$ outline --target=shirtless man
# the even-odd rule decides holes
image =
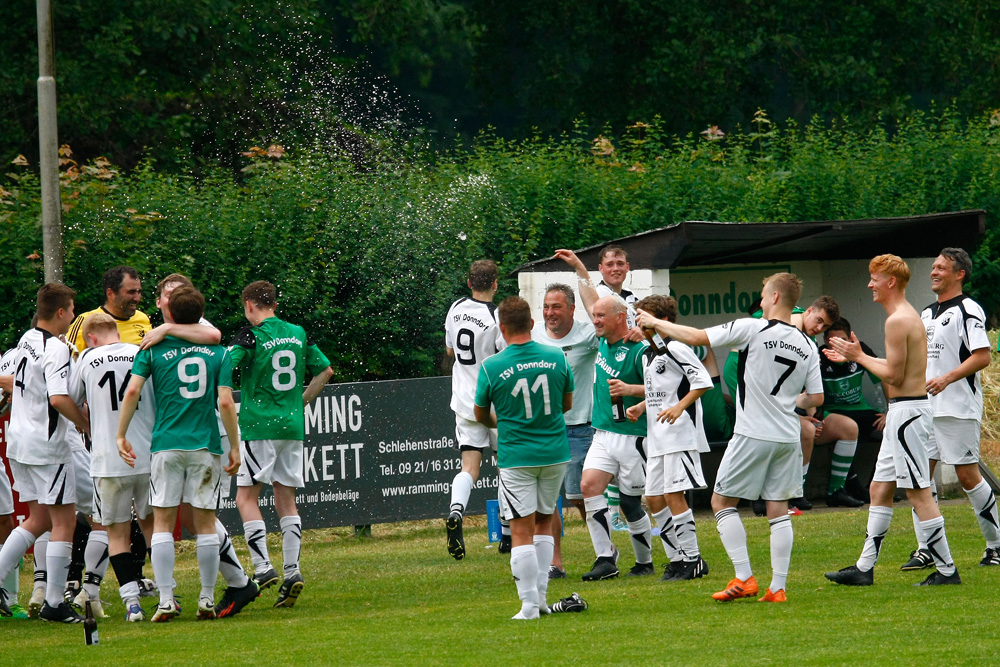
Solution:
[[[896,255],[879,255],[871,261],[869,267],[873,300],[886,309],[885,340],[886,359],[878,359],[864,353],[854,332],[848,339],[831,338],[829,342],[832,350],[825,352],[832,361],[855,361],[881,379],[889,402],[883,439],[870,489],[871,501],[866,537],[861,555],[856,564],[824,575],[835,583],[860,586],[873,584],[873,570],[892,517],[893,492],[897,486],[904,488],[928,539],[928,550],[933,554],[936,570],[919,585],[960,584],[961,580],[951,556],[945,532],[944,521],[931,494],[929,461],[926,446],[932,427],[933,412],[926,391],[927,342],[925,329],[918,313],[906,299],[905,288],[910,276],[907,264]]]

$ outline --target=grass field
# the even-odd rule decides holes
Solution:
[[[823,572],[852,564],[861,547],[868,510],[815,510],[794,519],[795,541],[787,604],[715,603],[709,596],[733,576],[710,515],[698,517],[700,544],[711,569],[708,577],[690,582],[660,582],[656,576],[584,584],[579,578],[594,560],[588,534],[578,515],[568,519],[564,550],[569,579],[552,582],[549,602],[577,591],[591,604],[588,611],[520,623],[508,620],[519,608],[507,558],[487,543],[484,517],[467,519],[467,558],[457,563],[446,554],[441,521],[376,525],[371,539],[356,540],[349,528],[305,532],[302,569],[308,585],[294,610],[272,609],[274,588],[235,618],[196,623],[197,566],[192,542],[182,542],[176,564],[184,614],[168,624],[126,624],[111,572],[101,597],[115,602],[100,625],[100,646],[85,647],[82,626],[57,626],[31,621],[0,621],[0,664],[67,663],[91,660],[161,664],[231,662],[263,664],[631,664],[648,661],[696,665],[769,664],[992,664],[1000,650],[995,615],[1000,568],[979,568],[983,540],[968,504],[949,500],[944,507],[950,544],[963,580],[963,586],[913,588],[928,572],[904,573],[897,570],[914,546],[908,504],[898,504],[872,588],[835,587],[823,578]],[[770,579],[767,522],[743,511],[755,573],[763,591]],[[614,534],[626,570],[632,563],[627,533]],[[280,536],[272,535],[271,553],[280,559]],[[22,603],[30,593],[30,580],[22,575]],[[665,560],[658,544],[655,561]]]

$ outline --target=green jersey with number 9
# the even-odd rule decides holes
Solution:
[[[305,370],[317,375],[330,365],[329,359],[316,347],[308,341],[305,330],[300,326],[286,322],[277,317],[269,317],[256,326],[244,328],[236,335],[229,348],[234,369],[241,369],[239,426],[243,440],[285,439],[304,440],[304,416],[303,395]]]
[[[168,336],[162,343],[136,353],[132,369],[133,375],[152,380],[156,407],[155,425],[152,433],[151,452],[207,449],[211,454],[222,455],[216,411],[218,386],[231,386],[231,363],[226,348],[219,345],[201,345]]]

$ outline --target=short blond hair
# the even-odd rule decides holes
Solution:
[[[769,284],[771,289],[779,293],[782,305],[791,308],[795,306],[801,296],[802,282],[798,277],[791,273],[783,272],[779,272],[771,275],[764,279],[763,284],[765,291]]]
[[[87,336],[92,334],[96,336],[113,331],[117,331],[117,325],[113,317],[103,312],[98,312],[86,318],[82,326],[82,334],[85,341]]]
[[[899,288],[905,288],[910,278],[910,271],[908,266],[904,260],[898,256],[891,254],[884,254],[875,257],[870,261],[869,268],[869,274],[880,274],[890,277],[896,277]]]

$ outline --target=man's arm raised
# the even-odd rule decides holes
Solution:
[[[678,324],[656,318],[639,308],[636,319],[637,325],[641,328],[649,328],[653,329],[663,336],[667,336],[690,346],[709,346],[709,339],[705,330]]]
[[[588,316],[592,317],[592,311],[594,303],[598,300],[599,296],[587,270],[582,261],[572,250],[564,249],[559,249],[554,253],[554,258],[562,259],[573,268],[577,276],[580,295]]]

